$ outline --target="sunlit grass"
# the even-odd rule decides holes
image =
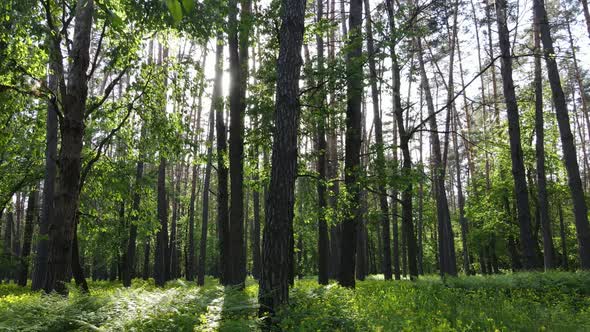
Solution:
[[[345,289],[332,282],[329,286],[319,286],[313,277],[297,280],[291,292],[290,306],[280,309],[278,328],[287,331],[463,331],[471,330],[500,331],[524,330],[529,331],[590,331],[590,273],[551,272],[547,273],[523,273],[484,277],[480,276],[447,279],[444,283],[436,276],[425,276],[417,282],[403,281],[383,281],[381,276],[373,276],[362,282],[358,282],[356,290]],[[257,312],[258,287],[256,281],[248,279],[243,290],[220,286],[215,279],[207,279],[205,286],[199,287],[194,283],[181,280],[169,282],[165,288],[156,288],[152,281],[134,280],[133,287],[126,289],[120,283],[104,282],[91,282],[91,295],[82,294],[72,287],[69,298],[53,295],[46,295],[13,285],[0,284],[0,331],[256,331],[260,328]]]

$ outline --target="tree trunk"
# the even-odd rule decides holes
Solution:
[[[417,38],[418,52],[422,85],[426,98],[428,110],[428,117],[431,134],[433,178],[433,182],[437,209],[438,233],[439,267],[442,277],[446,274],[453,276],[457,276],[456,260],[454,244],[454,238],[450,220],[450,216],[444,181],[444,171],[442,162],[440,141],[438,135],[437,123],[432,96],[426,73],[423,56],[423,50],[420,38]]]
[[[232,285],[242,285],[245,280],[245,265],[243,212],[244,208],[243,182],[244,132],[245,92],[247,87],[248,59],[247,45],[249,41],[247,37],[249,24],[239,24],[246,21],[245,16],[250,15],[250,1],[241,1],[241,23],[237,18],[237,0],[231,0],[229,4],[229,17],[228,21],[229,31],[228,35],[230,74],[230,88],[229,105],[230,109],[229,148],[230,196],[231,201],[229,215],[230,254],[227,258],[231,259],[230,266],[231,275],[227,282]]]
[[[147,280],[149,279],[150,275],[150,247],[151,249],[150,243],[150,239],[146,237],[144,245],[144,255],[143,266],[142,279]]]
[[[345,181],[349,206],[344,218],[342,226],[341,257],[339,280],[341,286],[355,288],[355,270],[356,238],[357,226],[360,220],[360,187],[358,183],[360,166],[361,132],[361,108],[362,86],[362,68],[358,61],[362,54],[362,43],[358,41],[362,36],[361,24],[362,20],[362,0],[350,0],[348,45],[349,49],[346,55],[347,91],[346,126],[345,151]]]
[[[31,244],[34,226],[35,217],[36,213],[37,191],[36,189],[32,189],[28,198],[25,224],[22,249],[20,259],[20,269],[18,279],[18,284],[23,287],[27,284],[29,265],[29,258],[31,250]]]
[[[47,292],[56,291],[61,294],[67,294],[66,284],[68,280],[67,273],[71,265],[72,255],[72,247],[74,235],[76,215],[79,203],[79,188],[84,130],[84,117],[88,88],[88,81],[87,72],[89,61],[90,38],[94,8],[94,0],[87,0],[76,5],[74,35],[71,53],[72,62],[68,72],[67,87],[64,79],[60,83],[62,109],[63,119],[60,120],[61,146],[58,161],[58,173],[55,197],[55,217],[50,221],[49,230],[49,246],[48,266],[46,282],[44,287]],[[54,47],[51,53],[61,53],[59,47]]]
[[[516,195],[517,215],[520,232],[520,239],[524,261],[523,267],[527,270],[534,269],[539,266],[535,252],[534,240],[532,234],[531,221],[529,203],[521,142],[519,112],[512,75],[512,59],[509,32],[507,27],[506,6],[506,0],[498,0],[496,8],[499,42],[502,60],[501,71],[503,86],[503,91],[506,104],[508,121],[511,156],[512,164],[512,173],[514,181],[514,188]]]
[[[57,100],[55,96],[57,95],[57,78],[52,72],[48,76],[48,87],[54,94],[47,106],[46,138],[45,161],[45,175],[43,185],[42,202],[43,202],[40,220],[39,221],[39,234],[37,242],[35,261],[32,277],[32,290],[35,291],[44,287],[47,273],[48,253],[48,227],[52,222],[54,212],[53,205],[55,191],[58,133]],[[53,61],[50,66],[54,68]]]
[[[260,314],[274,313],[278,306],[288,301],[289,279],[288,272],[292,263],[292,252],[291,243],[293,236],[293,221],[294,189],[297,167],[297,136],[300,106],[299,101],[299,82],[301,61],[301,49],[303,41],[305,6],[305,0],[282,0],[279,56],[277,66],[277,77],[275,123],[269,191],[267,199],[263,237],[262,273],[260,281],[259,292]]]
[[[566,234],[563,215],[563,209],[560,203],[559,206],[558,211],[559,217],[560,231],[560,235],[562,254],[562,268],[567,271],[569,269],[568,258],[567,246],[566,239]]]
[[[537,53],[534,59],[534,78],[535,100],[535,120],[536,142],[537,188],[539,216],[543,234],[543,257],[544,267],[546,271],[553,268],[554,256],[554,250],[549,213],[548,197],[546,185],[545,162],[544,139],[543,99],[543,90],[540,45],[540,29],[538,20],[535,19],[534,27],[533,27],[535,51]]]
[[[555,58],[555,54],[546,12],[543,0],[534,0],[534,11],[539,23],[549,81],[552,92],[552,97],[555,107],[556,116],[560,133],[563,152],[564,163],[568,174],[568,182],[573,202],[573,210],[578,242],[578,248],[580,259],[580,265],[582,269],[590,269],[590,228],[588,224],[587,208],[579,170],[576,149],[571,131],[569,117],[564,93],[562,89],[560,75]]]
[[[220,277],[220,282],[224,285],[230,284],[231,273],[230,256],[231,258],[229,232],[228,187],[228,170],[225,161],[225,157],[227,154],[227,137],[226,126],[224,118],[224,108],[220,106],[216,108],[216,129],[217,141],[216,145],[217,155],[217,175],[218,179],[217,188],[217,215],[219,255]],[[218,35],[218,44],[221,39]]]
[[[169,276],[168,243],[168,205],[166,197],[166,159],[161,155],[158,170],[157,195],[157,210],[160,227],[157,234],[156,240],[154,274],[155,284],[158,286],[163,287]]]
[[[588,107],[589,107],[588,102],[585,91],[584,83],[582,77],[578,64],[577,55],[572,34],[569,19],[566,23],[568,34],[574,69],[575,80],[578,86],[580,97],[582,104],[582,111],[586,124],[587,133],[590,140],[590,117]],[[581,141],[583,149],[584,155],[584,166],[587,167],[589,162],[587,157],[586,150],[586,146],[584,142],[585,138],[584,135],[580,132]],[[574,89],[572,89],[572,94],[574,93]],[[573,112],[575,113],[577,118],[577,112]],[[585,174],[587,178],[589,174]],[[583,0],[584,2],[587,0]]]
[[[207,235],[209,216],[209,197],[210,185],[212,162],[214,130],[215,120],[215,113],[219,114],[223,112],[223,101],[221,97],[223,66],[223,44],[222,37],[220,34],[217,39],[215,62],[215,79],[213,89],[212,102],[209,115],[209,123],[207,143],[207,165],[205,171],[204,187],[203,191],[202,204],[203,205],[200,250],[197,280],[198,285],[204,285],[205,270],[207,247]]]
[[[379,92],[377,86],[377,75],[375,61],[376,54],[375,53],[372,30],[371,15],[369,0],[364,0],[365,12],[365,23],[367,38],[367,45],[369,69],[369,74],[371,89],[376,150],[377,154],[375,164],[376,172],[378,183],[380,213],[380,221],[382,229],[383,245],[383,255],[382,270],[385,280],[392,280],[391,255],[391,244],[389,210],[386,192],[385,160],[382,127],[379,105]]]
[[[590,13],[589,9],[588,2],[587,0],[580,0],[581,3],[583,8],[583,11],[586,23],[587,30],[589,38],[590,38]]]
[[[318,179],[317,184],[318,206],[318,283],[322,285],[327,285],[329,281],[329,244],[328,229],[326,217],[327,199],[326,201],[327,165],[326,157],[327,147],[325,128],[326,126],[325,119],[326,107],[325,109],[326,97],[326,92],[325,88],[321,87],[317,97],[317,107],[319,107],[319,112],[317,120],[317,138],[316,142],[317,164]],[[318,82],[324,82],[324,42],[321,30],[316,33],[317,49],[317,62]],[[316,22],[320,22],[323,18],[324,14],[323,5],[323,0],[317,0],[317,13]],[[316,83],[310,80],[310,85],[314,86]]]
[[[137,227],[141,198],[139,190],[142,182],[144,165],[143,160],[142,162],[143,157],[141,153],[136,167],[135,190],[133,197],[132,210],[131,217],[132,215],[129,231],[129,240],[128,238],[126,253],[124,257],[122,276],[123,278],[123,285],[127,287],[131,286],[131,280],[134,273],[137,232]]]

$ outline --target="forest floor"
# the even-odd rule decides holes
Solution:
[[[547,273],[520,273],[485,277],[479,276],[447,279],[444,283],[436,276],[422,277],[418,282],[402,281],[385,282],[376,276],[357,283],[357,290],[344,289],[334,284],[324,287],[318,286],[314,278],[297,280],[291,292],[290,306],[278,313],[280,330],[287,331],[454,331],[474,330],[495,331],[590,331],[590,273],[551,272]],[[67,299],[53,294],[49,296],[10,284],[0,284],[0,331],[258,331],[260,322],[257,318],[257,283],[250,278],[243,291],[221,287],[215,279],[208,279],[204,287],[197,287],[194,283],[180,280],[169,282],[164,290],[154,287],[153,283],[135,279],[133,287],[126,289],[114,282],[90,282],[91,295],[83,295],[73,289]]]

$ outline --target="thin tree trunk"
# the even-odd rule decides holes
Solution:
[[[317,105],[320,109],[317,126],[317,138],[316,143],[318,179],[317,184],[318,206],[318,283],[322,285],[327,285],[329,281],[329,244],[328,229],[326,217],[327,199],[326,201],[327,163],[326,158],[327,146],[325,129],[326,125],[324,115],[326,111],[325,105],[326,101],[326,92],[324,88],[319,88],[321,89],[317,95],[318,103]],[[316,33],[317,49],[317,62],[318,82],[324,82],[324,40],[321,32]],[[323,19],[324,14],[323,7],[323,0],[316,1],[317,13],[316,21],[319,22]],[[312,79],[309,84],[315,85]]]
[[[223,66],[223,39],[222,35],[218,35],[217,40],[215,63],[215,75],[212,98],[212,102],[209,114],[209,129],[207,141],[207,165],[205,170],[205,174],[203,194],[203,204],[200,246],[200,251],[197,280],[198,285],[204,285],[204,282],[207,247],[207,236],[209,217],[209,197],[212,161],[215,118],[215,114],[223,114],[223,101],[221,97]]]
[[[168,205],[166,197],[166,159],[161,155],[158,170],[157,197],[157,210],[160,227],[157,234],[156,240],[154,272],[155,285],[162,287],[169,277],[168,251]]]
[[[543,248],[544,246],[543,257],[544,267],[546,271],[553,268],[554,256],[554,249],[551,231],[551,223],[549,215],[548,195],[546,186],[545,163],[544,137],[543,100],[543,90],[541,60],[541,54],[539,53],[534,57],[534,78],[535,100],[535,120],[536,142],[537,188],[539,216],[543,234]],[[539,23],[535,18],[534,28],[533,26],[535,53],[540,51],[540,34]]]
[[[558,211],[559,217],[560,231],[560,235],[562,255],[562,268],[567,271],[569,268],[568,260],[567,243],[566,233],[565,229],[563,213],[563,209],[561,205],[562,204],[559,204]]]
[[[590,119],[588,107],[588,101],[586,96],[584,84],[580,71],[578,64],[577,55],[572,34],[569,20],[567,20],[566,23],[568,34],[574,69],[575,80],[578,86],[580,96],[582,103],[582,111],[586,124],[587,133],[590,141]],[[584,164],[586,167],[589,161],[585,152],[586,148],[585,139],[584,135],[580,134],[582,144],[584,153]],[[587,6],[585,9],[587,14]],[[577,116],[577,112],[573,113]],[[585,174],[587,178],[589,174]],[[587,0],[582,0],[585,2]]]
[[[134,273],[135,260],[137,241],[137,227],[141,198],[140,192],[139,190],[142,182],[144,165],[143,156],[140,152],[140,156],[136,166],[135,189],[133,196],[131,219],[131,223],[129,229],[129,238],[127,243],[126,254],[124,258],[122,275],[123,279],[123,285],[126,287],[130,287],[132,278]]]
[[[589,9],[588,2],[587,0],[580,0],[581,3],[583,8],[583,11],[586,23],[587,30],[589,38],[590,38],[590,13]]]
[[[46,139],[45,160],[45,175],[43,185],[42,202],[43,202],[40,220],[39,221],[39,234],[36,249],[35,263],[32,276],[32,290],[35,291],[44,287],[47,273],[48,253],[48,226],[53,223],[52,220],[54,212],[53,206],[55,190],[56,172],[57,166],[56,162],[57,158],[58,132],[57,101],[56,97],[57,93],[57,78],[51,71],[48,77],[48,87],[54,94],[47,105]],[[53,69],[54,65],[52,61],[50,65]]]
[[[382,229],[383,245],[383,255],[382,270],[385,280],[392,280],[391,244],[389,211],[386,191],[385,160],[382,127],[379,105],[379,92],[377,86],[377,75],[375,61],[376,57],[373,38],[370,7],[369,0],[364,0],[365,12],[365,23],[367,38],[367,45],[369,69],[369,76],[371,88],[374,127],[375,129],[376,158],[375,167],[377,172],[379,197],[380,213],[380,221]]]
[[[151,249],[150,243],[150,239],[146,237],[144,245],[144,253],[143,268],[142,279],[147,280],[149,279],[150,275],[150,247]]]
[[[26,286],[28,274],[29,266],[29,258],[31,251],[31,244],[34,226],[36,212],[37,192],[36,188],[31,190],[28,199],[24,229],[23,244],[20,259],[20,269],[18,279],[18,284],[21,286]]]
[[[422,44],[420,38],[417,38],[417,42],[421,76],[422,86],[425,93],[428,109],[428,116],[431,134],[432,155],[434,188],[437,208],[439,257],[440,263],[439,269],[442,276],[446,274],[453,276],[457,275],[456,261],[453,232],[451,227],[449,210],[445,187],[440,141],[438,135],[437,123],[432,96],[425,69]]]

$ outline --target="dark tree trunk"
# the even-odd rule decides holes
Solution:
[[[21,252],[20,261],[20,267],[18,279],[18,284],[21,286],[26,286],[27,281],[28,277],[29,263],[29,258],[31,250],[31,244],[34,226],[36,212],[37,194],[37,189],[32,189],[28,198],[24,230],[23,240],[23,244]]]
[[[501,70],[503,89],[507,112],[513,177],[514,181],[514,188],[516,196],[517,216],[520,232],[520,242],[522,247],[523,263],[524,269],[528,270],[540,267],[535,252],[535,248],[531,225],[529,201],[521,143],[519,114],[518,107],[512,75],[512,59],[509,32],[507,27],[506,4],[506,0],[498,0],[496,8],[499,42],[502,60],[501,65]]]
[[[54,94],[47,106],[46,138],[45,161],[45,176],[43,184],[43,195],[41,216],[39,222],[39,234],[37,242],[36,251],[35,262],[32,275],[32,290],[36,291],[44,287],[47,273],[48,251],[48,242],[47,238],[48,232],[48,226],[52,223],[53,213],[53,204],[55,191],[56,169],[58,135],[57,100],[55,96],[57,95],[57,78],[52,72],[48,76],[48,87]],[[52,61],[51,67],[54,66]]]
[[[277,77],[275,123],[269,193],[266,199],[265,223],[263,238],[262,272],[260,281],[259,292],[260,313],[274,313],[278,306],[287,302],[289,293],[289,277],[288,272],[292,263],[292,251],[294,190],[297,166],[297,136],[300,106],[299,101],[299,86],[300,68],[302,63],[301,54],[303,39],[305,8],[305,0],[282,0],[279,56],[277,66]]]
[[[182,166],[177,164],[175,168],[171,170],[173,182],[170,186],[174,188],[171,195],[173,200],[172,205],[172,216],[170,228],[170,235],[168,249],[168,256],[169,272],[167,280],[176,279],[179,275],[179,255],[178,244],[179,242],[177,232],[178,227],[177,223],[178,219],[179,202],[181,175],[180,170]]]
[[[126,253],[124,257],[122,267],[123,267],[122,272],[123,285],[127,287],[131,286],[131,281],[134,271],[136,250],[137,228],[138,219],[141,198],[139,188],[140,190],[141,183],[143,176],[144,163],[142,162],[143,157],[140,152],[140,157],[136,167],[135,190],[133,197],[131,219],[131,223],[129,229],[129,238],[127,244]]]
[[[362,44],[359,40],[362,36],[361,24],[362,20],[362,0],[350,0],[349,15],[349,33],[348,44],[349,50],[346,56],[347,90],[346,128],[345,149],[345,177],[344,181],[349,199],[349,207],[342,224],[341,257],[339,280],[341,286],[355,288],[355,266],[357,225],[360,220],[360,187],[358,183],[360,166],[361,132],[361,106],[363,70],[358,60],[361,56],[362,50]]]
[[[568,256],[566,239],[566,232],[564,222],[563,213],[563,209],[560,203],[559,205],[558,212],[559,216],[560,234],[561,245],[562,255],[562,268],[567,271],[569,268],[568,260]]]
[[[393,2],[388,0],[386,2],[390,30],[392,33],[390,49],[392,61],[392,78],[393,100],[393,108],[395,120],[400,138],[400,147],[403,155],[402,170],[403,176],[411,176],[411,163],[412,165],[409,143],[411,133],[407,132],[407,129],[404,124],[403,111],[401,103],[400,86],[401,85],[400,70],[395,46],[397,42],[393,37],[396,28],[395,24]],[[404,262],[403,267],[404,272],[408,272],[411,280],[418,277],[417,252],[417,246],[412,217],[413,211],[412,201],[413,193],[413,186],[409,181],[402,190],[402,241],[405,245],[405,249],[406,255],[402,256]],[[395,268],[396,279],[399,279],[399,258],[396,257],[396,270]],[[397,223],[394,223],[394,227],[397,227]],[[398,213],[395,209],[393,213]]]
[[[157,210],[160,227],[157,234],[156,242],[155,255],[154,273],[155,285],[162,287],[169,278],[168,252],[168,206],[166,196],[166,159],[161,156],[158,171],[157,196]]]
[[[318,283],[322,285],[327,285],[329,281],[329,244],[328,229],[326,217],[327,200],[326,195],[327,171],[327,164],[326,155],[327,151],[325,114],[326,110],[325,106],[326,100],[326,90],[321,86],[319,91],[316,95],[316,105],[319,109],[319,113],[317,117],[316,150],[317,156],[316,167],[318,174],[317,184],[318,206]],[[318,82],[324,82],[324,42],[321,30],[316,33],[317,51],[317,64]],[[316,22],[320,22],[324,15],[323,0],[318,0],[316,3],[317,11]],[[309,86],[315,86],[316,84],[312,72],[309,72]],[[306,55],[309,69],[311,69],[312,65],[309,59],[309,53],[306,46]]]
[[[56,291],[61,294],[67,294],[68,271],[71,265],[72,255],[72,247],[74,236],[76,215],[79,203],[79,189],[81,169],[81,159],[84,131],[84,117],[88,89],[87,85],[88,81],[87,72],[89,61],[90,38],[94,8],[94,0],[87,0],[76,5],[74,37],[71,53],[72,62],[68,72],[67,85],[63,76],[59,83],[60,87],[63,119],[60,120],[61,144],[58,160],[58,174],[54,205],[55,205],[55,218],[50,219],[48,248],[49,248],[47,277],[44,288],[47,292]],[[58,44],[52,48],[51,52],[56,54],[61,52]],[[61,54],[53,56],[61,59]]]
[[[578,250],[580,258],[580,265],[582,269],[590,269],[590,228],[588,223],[587,208],[580,175],[576,149],[571,131],[569,117],[565,98],[561,83],[560,75],[554,54],[555,54],[546,12],[543,0],[534,0],[533,6],[536,18],[539,24],[549,81],[552,92],[552,97],[555,108],[556,116],[560,133],[563,152],[564,161],[568,176],[568,182],[573,202],[573,210],[578,242]]]
[[[194,236],[195,230],[195,205],[197,193],[197,180],[199,169],[197,163],[194,163],[192,170],[191,187],[189,207],[189,221],[187,238],[188,236],[188,244],[186,249],[185,272],[187,280],[192,281],[195,276],[197,267],[195,265],[195,240]],[[199,143],[199,137],[201,129],[202,98],[204,90],[204,82],[205,78],[204,74],[201,78],[200,83],[201,89],[198,94],[198,107],[196,125],[196,136],[193,135],[193,140],[196,147]],[[207,49],[205,49],[201,65],[204,67],[207,56]],[[212,153],[212,145],[207,145],[207,149]],[[207,154],[208,162],[208,167],[211,167],[209,162],[211,158]],[[197,157],[198,151],[194,149],[195,157]],[[207,192],[207,204],[208,202],[208,188],[203,193]],[[214,126],[214,123],[209,123],[210,127]],[[206,228],[206,220],[202,220]],[[208,142],[212,144],[212,138]],[[209,172],[209,181],[210,179],[210,170]],[[202,209],[206,209],[204,205]],[[214,115],[211,113],[210,117]]]
[[[238,22],[237,13],[237,0],[230,0],[229,5],[229,14],[228,23],[229,29],[228,38],[230,73],[230,87],[229,106],[230,110],[229,147],[230,197],[231,201],[229,213],[229,241],[230,255],[226,257],[230,260],[230,276],[225,281],[232,285],[242,285],[245,280],[245,265],[243,213],[244,208],[243,203],[244,198],[243,191],[244,125],[245,97],[246,82],[248,67],[247,62],[248,58],[247,51],[247,31],[242,31],[245,27]],[[245,15],[249,15],[249,1],[242,1],[241,12],[241,20]],[[243,49],[245,39],[245,50]]]
[[[147,280],[149,279],[150,275],[150,247],[150,239],[146,237],[144,245],[144,255],[143,264],[142,279]]]
[[[207,143],[207,165],[205,170],[205,174],[202,206],[203,204],[200,250],[198,269],[197,282],[200,285],[204,285],[205,270],[207,247],[207,234],[209,218],[209,197],[213,151],[213,144],[215,120],[215,114],[223,115],[223,101],[221,97],[223,66],[223,41],[220,34],[217,39],[215,62],[215,79],[213,89],[212,102],[209,115],[209,123]]]
[[[533,31],[534,35],[535,52],[538,52],[534,59],[534,78],[535,100],[535,120],[536,142],[537,188],[539,216],[543,234],[543,260],[545,270],[552,269],[554,264],[554,250],[549,213],[548,197],[546,185],[545,162],[544,139],[543,99],[542,73],[540,47],[540,29],[538,20],[535,19]]]
[[[87,282],[85,278],[83,269],[80,262],[79,246],[78,241],[77,230],[77,226],[79,222],[79,212],[77,212],[75,217],[74,234],[73,242],[72,247],[72,254],[71,275],[74,277],[76,286],[84,293],[89,293],[89,288]],[[68,276],[68,282],[71,277]],[[69,276],[70,271],[68,271]]]
[[[216,110],[216,132],[217,142],[216,146],[217,152],[217,175],[218,179],[217,188],[217,213],[218,235],[219,254],[220,280],[223,285],[230,285],[231,271],[231,259],[229,231],[228,188],[228,170],[224,160],[227,153],[227,137],[226,126],[224,116],[224,108],[219,106]],[[217,38],[219,43],[220,37]]]

